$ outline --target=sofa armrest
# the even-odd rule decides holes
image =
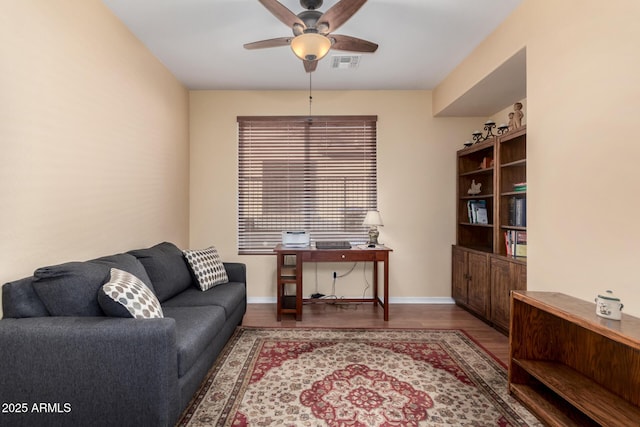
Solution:
[[[242,263],[223,262],[226,271],[230,282],[237,282],[246,283],[246,264]]]
[[[144,320],[106,317],[43,317],[39,318],[7,319],[0,320],[0,401],[12,405],[7,413],[0,413],[0,425],[25,426],[73,426],[82,425],[117,426],[140,425],[171,426],[177,421],[179,407],[177,372],[176,329],[175,321],[169,318]]]

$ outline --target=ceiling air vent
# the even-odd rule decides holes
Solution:
[[[332,58],[331,69],[357,69],[359,64],[360,58],[361,55],[333,55]]]

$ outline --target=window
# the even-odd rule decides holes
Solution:
[[[366,212],[377,207],[376,138],[377,116],[288,116],[284,117],[238,117],[239,131],[239,178],[238,241],[240,254],[272,253],[273,247],[281,242],[281,231],[286,230],[308,230],[313,240],[345,240],[364,243],[367,239],[367,228],[362,225]]]

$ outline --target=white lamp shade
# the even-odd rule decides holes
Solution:
[[[292,49],[296,56],[303,60],[313,61],[323,58],[329,51],[332,44],[330,39],[320,34],[314,33],[304,33],[294,38],[290,44]]]
[[[376,210],[371,210],[373,211],[368,211],[363,222],[363,225],[372,226],[382,226],[383,222],[380,213]]]

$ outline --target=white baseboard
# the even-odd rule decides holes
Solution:
[[[247,303],[250,304],[274,304],[277,302],[276,297],[248,297],[247,299]]]
[[[456,302],[450,297],[391,297],[388,301],[392,304],[453,304]]]
[[[388,301],[392,304],[454,304],[454,300],[450,297],[393,297]],[[276,304],[276,297],[249,297],[246,301],[250,304]]]

